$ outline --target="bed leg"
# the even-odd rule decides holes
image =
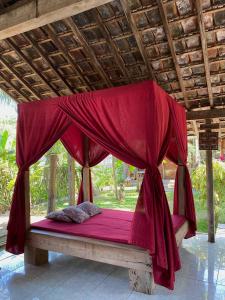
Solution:
[[[153,275],[152,273],[145,271],[141,271],[133,269],[129,269],[129,275],[131,288],[136,291],[139,292],[147,294],[152,294],[153,290],[154,290],[155,286]]]
[[[25,264],[30,264],[38,266],[39,265],[47,264],[48,262],[48,251],[46,250],[41,249],[32,247],[31,246],[27,246],[25,247],[24,260]]]

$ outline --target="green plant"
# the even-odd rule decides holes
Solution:
[[[216,161],[213,164],[214,193],[215,213],[216,224],[217,224],[219,220],[220,222],[224,222],[223,218],[223,211],[225,207],[225,184],[224,186],[225,178],[225,169],[224,164]],[[192,174],[192,180],[193,188],[198,192],[199,196],[198,198],[201,206],[206,209],[207,208],[206,193],[206,169],[205,165],[201,164]]]

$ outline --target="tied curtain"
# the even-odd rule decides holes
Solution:
[[[85,166],[85,141],[86,137],[77,127],[72,124],[65,132],[61,138],[63,144],[71,156],[82,166],[81,183],[78,198],[77,204],[78,204],[86,200],[83,195],[83,170]],[[89,190],[90,188],[90,201],[93,202],[93,193],[91,175],[91,170],[90,168],[98,164],[110,154],[98,144],[94,143],[92,140],[88,140],[88,161],[90,181],[89,180],[90,185]]]
[[[175,279],[174,272],[180,268],[179,256],[172,225],[170,213],[167,201],[158,167],[166,153],[169,145],[170,138],[172,133],[171,128],[170,109],[168,103],[165,99],[166,93],[154,83],[146,82],[138,85],[130,85],[128,89],[120,88],[94,92],[77,95],[76,101],[68,97],[66,100],[59,103],[60,108],[69,116],[76,126],[94,141],[99,144],[115,156],[129,164],[142,169],[146,169],[134,217],[130,241],[133,244],[148,249],[153,258],[153,270],[155,282],[165,286],[169,288],[173,288]],[[156,92],[158,101],[154,101]]]
[[[25,233],[25,200],[23,179],[25,170],[36,161],[60,138],[71,155],[83,165],[84,161],[83,152],[83,134],[89,137],[93,144],[90,148],[99,149],[92,162],[91,153],[95,153],[89,150],[89,158],[93,165],[100,161],[110,153],[129,164],[146,170],[138,199],[131,230],[130,243],[148,249],[153,261],[153,272],[155,282],[173,290],[175,277],[174,272],[180,268],[180,261],[171,219],[169,208],[158,167],[170,148],[174,133],[174,118],[171,114],[171,107],[168,95],[154,81],[144,81],[146,82],[126,86],[56,98],[51,100],[20,104],[18,123],[17,150],[17,160],[19,171],[14,193],[13,200],[8,227],[7,250],[15,254],[22,253],[24,249]],[[71,130],[70,139],[66,136]]]
[[[168,102],[170,107],[171,117],[173,121],[173,138],[170,143],[166,156],[173,162],[178,165],[176,173],[174,192],[174,201],[173,214],[179,215],[179,187],[178,183],[179,177],[179,168],[184,168],[184,181],[185,185],[184,204],[184,214],[185,218],[189,221],[189,229],[186,238],[194,236],[196,231],[196,221],[194,201],[192,190],[192,186],[189,171],[187,167],[187,156],[188,154],[187,139],[186,114],[183,108],[169,97],[168,98]]]
[[[20,254],[24,252],[25,234],[26,229],[25,212],[25,184],[24,180],[25,174],[29,167],[40,159],[44,153],[46,153],[61,136],[71,123],[67,116],[59,109],[54,101],[46,101],[46,105],[40,106],[39,102],[35,102],[28,106],[27,104],[18,105],[17,137],[16,152],[16,160],[18,167],[18,172],[15,184],[8,225],[8,231],[6,249],[8,251],[15,254]]]

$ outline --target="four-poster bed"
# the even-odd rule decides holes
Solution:
[[[168,95],[154,81],[146,81],[141,83],[99,91],[91,92],[19,105],[19,114],[17,128],[17,163],[19,167],[18,177],[16,182],[8,227],[8,235],[6,249],[15,254],[23,253],[25,248],[25,258],[27,262],[40,264],[47,261],[47,251],[51,250],[126,267],[130,269],[130,278],[135,290],[150,293],[155,282],[173,290],[175,278],[175,273],[180,267],[178,248],[183,237],[190,237],[195,234],[196,226],[194,205],[190,177],[186,166],[187,156],[186,118],[184,109]],[[136,209],[132,216],[128,233],[127,243],[122,242],[105,240],[99,236],[94,237],[68,234],[34,228],[30,229],[29,212],[29,166],[38,160],[59,138],[72,157],[83,166],[82,181],[78,202],[92,200],[92,193],[90,168],[100,162],[110,153],[129,164],[145,170],[145,174],[138,199]],[[175,187],[173,215],[182,217],[184,221],[175,232],[167,201],[158,167],[165,156],[178,165]],[[91,226],[90,232],[95,226]]]

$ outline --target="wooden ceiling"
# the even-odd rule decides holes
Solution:
[[[120,0],[116,0],[61,20],[15,35],[2,39],[0,30],[0,88],[7,92],[16,102],[22,102],[87,91],[122,85],[147,79],[153,79],[188,110],[199,110],[217,108],[223,108],[225,103],[225,0]],[[1,15],[5,15],[16,6],[26,5],[29,1],[0,0],[0,26],[1,24]],[[189,135],[198,133],[202,120],[188,122]],[[219,130],[221,136],[225,135],[225,118],[213,119],[221,124]]]

